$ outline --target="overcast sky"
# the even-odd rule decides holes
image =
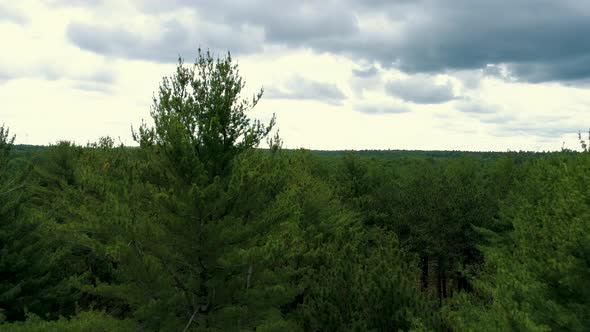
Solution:
[[[340,149],[496,150],[558,150],[563,146],[578,149],[577,130],[587,131],[590,123],[590,4],[589,0],[344,0],[339,1],[181,0],[88,0],[0,0],[0,123],[6,123],[17,136],[17,144],[50,144],[64,138],[82,144],[109,135],[131,146],[131,127],[149,119],[151,100],[163,77],[172,73],[179,55],[192,63],[198,47],[208,48],[220,55],[230,50],[246,82],[246,97],[263,86],[266,94],[250,116],[267,121],[275,112],[281,135],[287,148]]]

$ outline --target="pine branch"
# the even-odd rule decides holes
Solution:
[[[189,327],[193,321],[195,317],[198,312],[199,308],[197,307],[194,311],[189,320],[187,324],[183,330],[183,332],[186,332]]]
[[[13,191],[21,188],[25,186],[23,185],[19,185],[21,186],[14,187],[4,192],[0,192],[0,195],[4,195],[8,194]]]

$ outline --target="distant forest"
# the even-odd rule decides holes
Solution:
[[[164,79],[154,97],[150,123],[132,129],[137,148],[118,145],[109,136],[83,146],[65,140],[46,147],[17,145],[7,125],[0,127],[0,331],[458,331],[590,331],[590,153],[581,137],[582,153],[568,150],[549,153],[516,152],[338,151],[284,150],[273,118],[268,124],[253,120],[247,114],[263,96],[262,90],[250,99],[240,95],[245,83],[230,55],[214,59],[209,52],[200,52],[193,66],[180,61],[175,72]]]

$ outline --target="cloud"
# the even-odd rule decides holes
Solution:
[[[382,74],[378,68],[374,65],[367,68],[359,69],[352,69],[352,75],[350,81],[350,85],[356,97],[363,98],[366,91],[377,91],[381,92],[383,89],[383,85]]]
[[[398,54],[395,58],[398,68],[410,73],[421,72],[439,72],[447,70],[484,68],[489,64],[506,64],[520,80],[534,82],[558,80],[573,80],[589,76],[590,72],[578,66],[584,65],[589,68],[590,43],[578,37],[590,33],[590,22],[587,18],[590,13],[590,7],[583,1],[566,0],[557,2],[548,0],[521,0],[517,1],[497,0],[476,1],[458,0],[451,5],[436,1],[425,1],[408,10],[416,14],[423,10],[423,15],[417,15],[403,22],[403,37],[393,42],[391,55]],[[533,72],[525,69],[532,65],[536,68]],[[568,70],[577,66],[582,71]],[[393,59],[380,59],[385,63]],[[545,74],[538,75],[538,69]]]
[[[144,36],[138,33],[128,30],[121,26],[108,26],[80,23],[70,23],[67,28],[67,35],[68,39],[81,49],[108,56],[119,57],[125,57],[143,59],[161,62],[172,61],[176,61],[178,54],[187,53],[188,33],[182,24],[171,24],[164,26],[160,35],[155,37]]]
[[[71,86],[75,88],[75,89],[92,92],[98,92],[106,94],[110,94],[113,91],[111,86],[107,84],[96,82],[81,81],[77,81]]]
[[[374,66],[372,66],[366,69],[354,69],[352,70],[353,76],[360,78],[370,78],[374,77],[378,75],[378,69]]]
[[[85,0],[45,0],[45,1],[49,6],[54,7],[97,7],[102,5],[106,2],[103,0],[95,0],[91,1]]]
[[[7,68],[0,65],[0,82],[5,82],[11,80],[15,78],[15,73]]]
[[[590,53],[570,58],[560,59],[550,63],[541,62],[541,61],[517,64],[510,65],[509,68],[511,72],[516,78],[533,83],[540,83],[550,81],[571,81],[584,80],[590,78]]]
[[[493,125],[492,133],[497,136],[502,137],[531,136],[550,139],[557,138],[565,134],[575,133],[579,128],[570,121],[571,117],[563,115],[552,115],[532,114],[524,112],[519,113],[509,109],[505,106],[489,103],[485,101],[476,99],[459,103],[455,109],[460,112],[476,119],[483,124]]]
[[[7,81],[26,78],[39,79],[50,81],[65,80],[71,80],[77,82],[76,85],[80,85],[90,87],[91,85],[102,86],[100,89],[106,91],[105,89],[116,82],[116,74],[112,71],[104,69],[84,70],[62,66],[57,66],[53,64],[43,63],[29,64],[13,65],[9,67],[0,65],[0,81]]]
[[[339,39],[358,32],[358,27],[355,13],[345,6],[342,2],[333,0],[306,2],[288,1],[280,1],[248,0],[244,1],[222,0],[196,2],[191,0],[175,0],[163,2],[156,0],[149,0],[145,1],[136,1],[137,7],[145,11],[153,13],[171,12],[183,8],[193,9],[199,16],[212,22],[228,25],[235,29],[245,25],[253,25],[263,29],[266,42],[295,46],[304,46],[309,42],[313,40],[317,42],[328,38]]]
[[[499,136],[534,136],[551,139],[557,139],[566,134],[577,134],[580,129],[579,127],[565,124],[541,125],[537,125],[532,122],[527,124],[526,123],[499,127],[495,134]]]
[[[459,0],[450,3],[430,0],[414,1],[394,1],[389,5],[384,1],[372,1],[370,6],[361,0],[349,1],[349,9],[368,21],[379,13],[385,13],[392,28],[381,33],[365,26],[359,26],[358,31],[338,40],[325,38],[321,44],[309,39],[305,45],[322,52],[333,52],[380,63],[383,67],[394,67],[409,73],[439,73],[452,70],[485,69],[489,64],[504,65],[521,81],[534,82],[579,80],[590,76],[590,42],[580,37],[590,34],[590,8],[584,0],[566,0],[562,1],[542,0],[483,0],[479,1]]]
[[[74,75],[74,78],[78,80],[82,80],[94,82],[102,84],[113,84],[116,80],[116,76],[114,72],[105,70],[99,70],[88,73]]]
[[[58,79],[58,74],[53,67],[47,66],[27,66],[27,67],[15,65],[8,66],[6,65],[0,64],[0,80],[7,81],[23,78],[39,78],[47,80],[54,80]]]
[[[501,106],[499,105],[493,104],[480,100],[469,100],[457,104],[456,110],[460,112],[475,118],[481,123],[499,125],[514,124],[517,119],[515,115],[510,113]]]
[[[458,98],[453,94],[453,87],[451,83],[447,81],[445,84],[436,84],[432,79],[421,76],[411,76],[405,79],[390,81],[386,83],[386,91],[389,95],[400,98],[406,101],[421,104],[438,104],[447,102]]]
[[[72,75],[71,79],[74,80],[72,86],[77,89],[86,91],[97,92],[108,94],[113,93],[113,86],[116,82],[116,76],[113,72],[101,70],[87,73]]]
[[[384,103],[364,103],[358,104],[354,106],[354,110],[361,113],[373,115],[386,114],[398,114],[407,113],[411,111],[409,108],[403,105],[392,103],[382,102]]]
[[[229,50],[233,53],[243,54],[261,50],[262,44],[256,39],[260,33],[248,27],[243,27],[237,30],[233,30],[227,26],[209,24],[205,22],[196,23],[192,26],[173,19],[159,23],[159,33],[154,36],[145,35],[120,25],[104,25],[80,23],[70,23],[67,28],[67,36],[70,41],[81,49],[107,56],[122,58],[139,59],[160,62],[176,62],[179,55],[185,57],[193,57],[196,53],[197,48],[202,46],[211,50],[215,53],[224,53]]]
[[[5,4],[0,4],[0,22],[2,21],[6,21],[11,22],[22,25],[26,24],[29,22],[29,18],[26,16],[19,10],[15,8],[10,7]]]
[[[499,112],[500,107],[496,105],[492,105],[481,101],[469,101],[462,103],[458,104],[457,110],[464,113],[479,114],[493,114]]]
[[[408,73],[441,73],[470,70],[490,70],[489,65],[504,66],[518,79],[525,82],[574,81],[590,77],[590,41],[581,37],[590,34],[590,9],[585,0],[457,0],[450,3],[433,0],[346,0],[338,1],[332,0],[308,2],[281,0],[271,2],[260,0],[231,1],[227,0],[204,1],[174,0],[164,2],[153,0],[133,0],[136,9],[154,19],[168,17],[177,12],[189,10],[195,18],[190,24],[163,22],[160,36],[146,37],[120,26],[103,26],[80,24],[71,25],[68,29],[69,39],[81,48],[97,53],[113,56],[145,59],[160,62],[173,62],[178,54],[192,54],[197,46],[243,53],[255,52],[267,46],[281,46],[310,49],[320,53],[329,53],[347,56],[357,61],[380,64],[383,68],[396,68]],[[78,0],[59,0],[60,3],[79,4]],[[369,69],[365,74],[370,75],[374,69]],[[362,75],[363,71],[356,70],[355,74]]]
[[[276,89],[276,88],[269,89],[265,95],[271,99],[287,99],[310,100],[315,100],[334,105],[341,105],[346,98],[345,94],[339,89],[337,85],[330,83],[316,81],[307,79],[300,76],[295,76],[295,77],[287,81],[283,88]]]
[[[500,125],[509,123],[515,120],[515,117],[511,115],[507,114],[491,114],[487,113],[479,117],[478,120],[483,123]]]

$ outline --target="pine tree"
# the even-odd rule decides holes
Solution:
[[[180,57],[175,74],[170,77],[165,77],[159,89],[158,96],[154,97],[151,115],[154,121],[154,127],[150,128],[144,123],[134,135],[135,140],[145,145],[155,144],[167,157],[177,171],[189,181],[194,181],[194,177],[202,176],[195,165],[202,167],[210,179],[219,175],[226,175],[234,158],[242,152],[257,146],[267,136],[274,126],[275,122],[274,115],[268,125],[263,125],[259,120],[253,121],[247,115],[258,103],[263,94],[262,89],[250,99],[242,99],[241,92],[245,86],[245,82],[240,75],[237,64],[232,63],[232,59],[229,53],[223,58],[214,59],[209,51],[204,53],[199,49],[197,58],[193,67],[185,65]]]
[[[18,252],[25,248],[26,244],[19,241],[29,233],[32,228],[27,225],[19,225],[18,220],[20,212],[19,209],[21,188],[22,186],[15,175],[9,173],[9,157],[15,137],[16,136],[10,136],[9,129],[3,125],[0,128],[0,253],[0,307],[1,321],[5,319],[12,320],[21,318],[24,313],[21,307],[14,303],[20,292],[21,287],[19,281],[19,277],[24,277],[19,273],[26,268],[27,261],[25,257],[26,253]]]
[[[255,147],[268,135],[274,124],[274,118],[268,126],[248,118],[246,113],[257,104],[262,95],[262,90],[250,101],[239,98],[244,83],[229,54],[225,58],[214,60],[209,52],[203,54],[200,50],[194,67],[186,67],[180,59],[175,75],[164,79],[152,110],[154,128],[143,125],[135,135],[149,161],[151,169],[143,176],[157,187],[154,193],[157,205],[148,221],[142,221],[141,234],[132,241],[136,261],[133,266],[143,265],[164,277],[142,281],[147,285],[158,283],[159,289],[169,292],[156,300],[152,296],[153,308],[147,308],[137,300],[138,315],[143,311],[150,315],[164,307],[169,310],[171,306],[178,309],[169,320],[146,318],[153,327],[173,330],[185,324],[190,327],[223,327],[222,323],[231,326],[251,327],[265,320],[266,310],[251,311],[261,304],[258,297],[246,296],[242,293],[263,295],[253,282],[252,273],[260,274],[254,255],[260,255],[257,243],[266,239],[258,233],[260,220],[252,220],[256,210],[244,211],[239,200],[240,193],[248,189],[231,180],[242,172],[236,162],[237,158]],[[274,196],[265,194],[269,187],[262,187],[261,192],[265,197],[265,203]],[[127,277],[133,278],[134,271],[127,270]],[[255,169],[248,169],[246,175],[251,174]],[[248,159],[240,159],[241,163],[248,163]],[[270,301],[267,306],[278,306]]]
[[[488,235],[491,242],[484,248],[485,262],[482,272],[475,281],[475,297],[463,297],[459,311],[449,311],[452,321],[458,330],[471,331],[519,330],[534,331],[568,330],[573,331],[587,331],[590,327],[590,321],[587,314],[590,303],[590,294],[586,285],[590,277],[588,267],[590,231],[589,187],[588,156],[583,154],[563,154],[535,161],[527,168],[528,177],[520,182],[502,205],[501,218],[511,223],[512,231],[497,233],[482,229],[483,233]]]

